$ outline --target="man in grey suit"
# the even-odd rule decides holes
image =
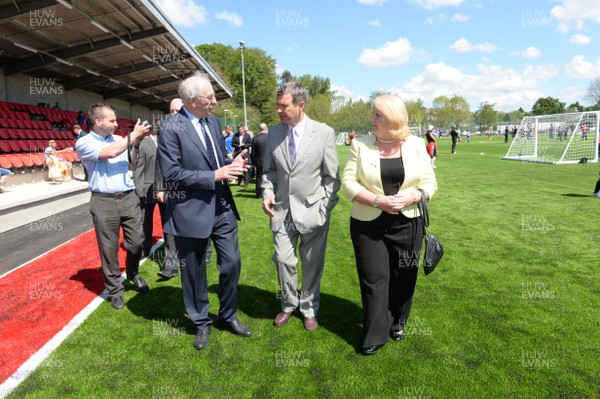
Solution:
[[[219,120],[210,113],[217,100],[210,81],[205,75],[198,73],[180,82],[179,95],[184,104],[182,109],[160,125],[158,152],[166,190],[167,202],[165,232],[175,236],[175,244],[180,263],[183,297],[186,310],[197,330],[193,345],[197,349],[206,348],[211,330],[212,320],[209,314],[208,290],[206,274],[206,252],[211,238],[217,253],[217,268],[219,272],[219,290],[220,308],[218,314],[218,321],[222,328],[241,336],[248,337],[253,333],[237,318],[238,298],[238,283],[241,267],[237,220],[239,216],[228,181],[236,178],[247,170],[247,162],[243,158],[248,151],[243,151],[233,160],[227,158]]]
[[[142,246],[142,257],[149,257],[152,244],[152,239],[154,215],[154,209],[158,204],[161,220],[161,225],[164,225],[166,207],[162,188],[162,176],[157,157],[158,124],[156,122],[149,137],[141,141],[137,159],[137,166],[133,174],[136,194],[140,199],[140,204],[143,215],[143,230],[144,238]],[[178,276],[178,262],[176,258],[173,238],[164,232],[165,250],[164,262],[161,266],[161,270],[157,274],[162,277],[169,278]]]
[[[263,167],[263,210],[270,218],[270,226],[274,239],[274,252],[273,259],[277,267],[280,287],[282,312],[278,313],[273,324],[278,327],[287,324],[293,311],[298,307],[304,318],[304,328],[311,332],[318,327],[317,315],[320,303],[320,282],[324,266],[325,251],[331,211],[339,200],[337,193],[340,187],[338,168],[339,164],[335,142],[335,131],[328,126],[310,119],[304,112],[308,96],[307,90],[298,83],[288,82],[281,87],[277,95],[278,113],[281,123],[269,130],[268,138]],[[299,257],[302,263],[302,292],[298,295],[296,248],[299,240]]]

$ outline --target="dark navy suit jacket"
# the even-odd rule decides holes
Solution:
[[[164,231],[175,236],[194,238],[207,238],[211,235],[215,218],[215,211],[217,203],[222,197],[228,203],[238,220],[240,219],[228,182],[215,182],[215,173],[212,167],[206,150],[188,116],[182,107],[181,111],[166,120],[160,125],[160,132],[158,138],[158,151],[160,166],[163,174],[165,193],[167,200],[166,217]],[[222,136],[220,122],[215,116],[209,115],[208,120],[209,128],[213,141],[216,145],[218,160],[220,166],[230,163],[230,159],[226,157],[224,140]]]

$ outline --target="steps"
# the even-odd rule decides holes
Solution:
[[[0,194],[0,234],[28,224],[34,230],[42,227],[50,229],[54,226],[50,223],[34,223],[40,220],[91,201],[87,182],[75,181],[65,182],[61,184],[54,184],[43,181],[34,183],[10,184],[20,180],[31,181],[31,177],[21,176],[12,176],[5,193]],[[59,232],[58,226],[56,231]]]

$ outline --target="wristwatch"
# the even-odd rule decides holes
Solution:
[[[372,204],[372,205],[374,208],[378,208],[379,206],[379,198],[380,197],[376,196],[373,201]]]

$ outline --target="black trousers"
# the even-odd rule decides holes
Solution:
[[[388,342],[392,324],[399,324],[403,329],[410,314],[417,277],[423,234],[421,218],[410,219],[402,215],[391,215],[384,212],[373,221],[360,221],[352,218],[350,222],[350,231],[355,253],[364,317],[362,348],[373,345],[382,345]]]
[[[139,206],[139,200],[133,190],[121,196],[107,196],[100,194],[92,193],[90,208],[101,258],[102,269],[105,285],[108,291],[108,298],[122,296],[124,289],[119,279],[121,274],[118,261],[119,239],[120,230],[122,227],[124,236],[123,245],[127,251],[126,262],[127,279],[131,279],[138,274],[139,262],[141,258],[142,234],[142,216]]]
[[[152,245],[153,222],[154,208],[158,205],[161,218],[161,223],[164,224],[166,208],[166,204],[158,202],[158,201],[155,195],[153,186],[151,185],[147,191],[145,199],[139,201],[143,216],[143,232],[144,236],[142,248],[144,254],[147,256],[150,252]]]

